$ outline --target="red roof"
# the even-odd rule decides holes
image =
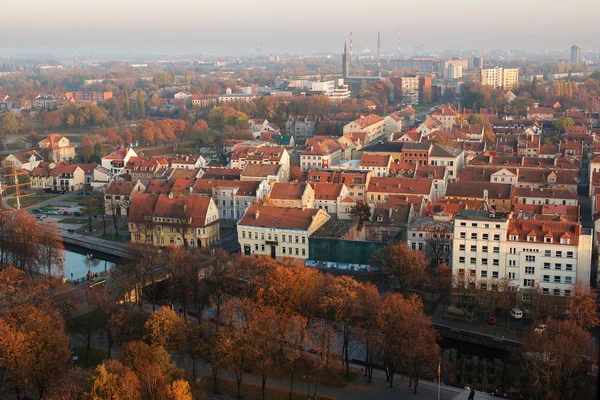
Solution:
[[[238,224],[238,226],[243,226],[266,227],[276,229],[289,229],[308,230],[312,223],[315,217],[319,212],[324,213],[322,210],[306,208],[307,209],[263,206],[254,204],[250,206]]]
[[[569,245],[578,245],[581,226],[579,223],[563,221],[533,220],[529,219],[522,219],[510,218],[508,228],[509,236],[517,236],[517,241],[530,242],[529,237],[535,237],[534,243],[545,243],[544,238],[551,237],[553,245],[561,245],[560,241],[561,237],[567,237],[571,239]],[[517,235],[514,234],[516,230]]]

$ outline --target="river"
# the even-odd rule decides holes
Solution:
[[[73,246],[66,246],[64,257],[65,255],[64,266],[64,274],[68,280],[76,280],[86,277],[89,270],[93,273],[99,273],[107,271],[113,268],[115,264],[120,259],[99,253],[88,251],[84,249]],[[93,257],[87,258],[89,253]]]

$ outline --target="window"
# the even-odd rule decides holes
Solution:
[[[487,271],[481,271],[481,278],[487,278]]]
[[[571,294],[571,290],[565,290],[564,293],[565,296],[570,296]]]
[[[495,241],[499,241],[500,239],[500,235],[498,234],[494,234],[494,239]]]
[[[534,274],[535,272],[535,268],[533,267],[527,267],[526,265],[525,269],[525,273],[528,274]]]
[[[411,248],[412,250],[416,250],[416,243],[414,242],[411,243]]]
[[[174,244],[175,242],[174,237],[170,237],[170,244]]]
[[[561,270],[562,265],[560,263],[556,263],[555,266],[555,270]]]
[[[512,272],[509,272],[508,275],[509,279],[514,280],[516,280],[516,273]]]
[[[509,266],[513,267],[516,266],[516,260],[509,260]]]
[[[487,233],[483,233],[485,234],[482,234],[482,238],[483,240],[487,240],[489,239],[489,235]]]
[[[465,246],[464,244],[460,244],[459,246],[459,250],[461,251],[465,251]]]
[[[459,257],[459,263],[465,263],[465,257]]]
[[[531,255],[526,255],[525,257],[525,261],[530,262],[535,262],[535,256]]]
[[[304,248],[302,248],[302,256],[305,256],[306,254],[306,252]]]
[[[476,264],[476,258],[472,257],[470,259],[470,264]]]
[[[551,250],[545,250],[545,254],[543,254],[547,257],[550,257],[551,255]]]
[[[466,223],[465,222],[461,222],[460,225],[461,226],[466,226]]]
[[[572,277],[565,277],[565,283],[568,284],[572,284]]]
[[[556,257],[562,257],[562,251],[556,251]]]
[[[528,242],[535,242],[535,236],[528,236],[527,238]]]
[[[282,247],[282,253],[285,254],[286,254],[286,248],[284,247]]]
[[[545,237],[544,240],[545,243],[552,243],[552,238],[550,237]]]
[[[566,264],[566,270],[568,271],[572,271],[573,269],[573,265],[571,264]]]
[[[475,252],[477,251],[477,246],[475,245],[471,245],[470,247],[470,251]]]
[[[500,249],[498,248],[500,247],[494,247],[493,250],[493,252],[498,254]]]
[[[549,262],[545,262],[544,265],[544,269],[550,269],[550,265],[551,266]]]
[[[469,270],[469,274],[471,277],[475,277],[476,275],[476,271],[474,270]]]
[[[487,253],[488,251],[488,246],[482,246],[482,252]]]
[[[265,236],[264,238],[264,233],[261,232],[261,240],[264,240]]]
[[[461,239],[465,239],[466,237],[466,233],[464,232],[460,232],[460,237]]]
[[[265,245],[261,245],[261,251],[264,252],[265,250]]]
[[[512,234],[509,238],[509,240],[514,241],[518,240],[517,239],[517,236],[513,235]]]
[[[477,239],[477,233],[471,233],[470,237],[472,238],[470,239]]]
[[[472,227],[477,227],[477,223],[472,223]]]
[[[282,242],[286,242],[286,236],[284,235],[282,235]]]
[[[561,283],[561,277],[559,276],[554,276],[554,283]]]
[[[488,265],[488,260],[487,258],[483,258],[482,261],[482,265]]]
[[[299,243],[299,237],[297,236],[295,236],[295,243]]]
[[[499,276],[499,272],[497,271],[493,271],[492,274],[492,278],[498,278]]]
[[[523,282],[523,286],[525,287],[529,287],[533,286],[534,282],[534,280],[532,279],[524,279]]]
[[[542,290],[543,295],[549,295],[549,288],[543,288],[543,292]]]
[[[295,248],[295,255],[299,255],[299,249],[297,248]]]
[[[554,289],[553,291],[553,295],[556,296],[560,296],[560,289]],[[556,310],[558,309],[558,304],[555,303],[554,305],[556,308],[552,307]]]
[[[548,275],[543,275],[543,282],[550,282],[550,276]]]
[[[423,242],[419,242],[418,245],[418,250],[421,251],[423,250]]]
[[[573,253],[572,251],[568,251],[567,254],[567,258],[573,258]]]
[[[493,264],[494,266],[498,266],[499,264],[499,260],[497,259],[493,259]]]
[[[301,242],[302,240],[302,244],[305,244],[306,242],[306,237],[303,236]]]

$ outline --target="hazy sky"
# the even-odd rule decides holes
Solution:
[[[587,49],[600,49],[600,0],[507,0],[483,4],[481,0],[450,1],[446,0],[411,1],[389,0],[354,1],[350,0],[216,0],[28,0],[7,2],[2,8],[0,22],[0,50],[29,52],[45,50],[49,52],[77,50],[81,53],[100,51],[155,53],[167,51],[197,53],[210,52],[227,54],[261,47],[275,50],[326,51],[341,51],[349,31],[353,31],[355,52],[368,48],[375,52],[377,31],[382,31],[382,52],[394,52],[397,47],[397,34],[400,29],[402,50],[411,51],[414,45],[424,44],[429,51],[450,48],[479,49],[565,49],[576,43]]]

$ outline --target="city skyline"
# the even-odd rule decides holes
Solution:
[[[600,49],[595,39],[600,36],[600,28],[594,19],[600,10],[600,3],[590,0],[581,0],[578,8],[586,12],[564,21],[565,6],[554,0],[544,8],[543,21],[550,28],[540,35],[538,23],[532,24],[530,19],[537,6],[510,0],[493,14],[478,12],[464,12],[479,4],[472,0],[465,1],[460,7],[442,2],[434,2],[428,6],[427,26],[421,17],[424,10],[417,4],[400,5],[389,1],[378,1],[369,8],[354,8],[338,0],[322,3],[310,0],[291,10],[271,0],[263,0],[252,4],[238,1],[227,3],[197,3],[186,0],[173,0],[166,11],[164,3],[152,0],[123,3],[113,0],[84,3],[59,0],[50,3],[40,0],[33,0],[25,4],[14,4],[4,11],[5,22],[0,28],[0,34],[11,39],[0,46],[0,50],[9,54],[33,52],[63,53],[73,51],[93,53],[105,52],[152,53],[175,52],[223,54],[248,54],[250,50],[263,48],[275,52],[289,51],[308,52],[341,52],[341,44],[348,39],[350,30],[354,33],[354,54],[362,52],[367,48],[374,54],[377,44],[377,32],[382,31],[382,54],[394,54],[397,49],[400,30],[400,47],[403,52],[411,52],[415,46],[422,46],[427,51],[437,51],[451,48],[477,49],[552,50],[567,49],[575,43],[587,50]],[[418,18],[398,18],[411,13]],[[368,25],[364,21],[377,21]]]

